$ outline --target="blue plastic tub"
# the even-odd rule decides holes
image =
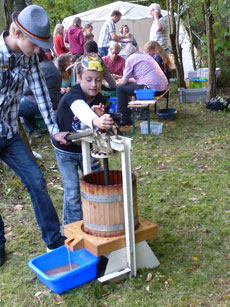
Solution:
[[[155,94],[155,89],[137,89],[133,92],[136,94],[136,98],[139,100],[152,100],[154,98]]]
[[[110,101],[111,105],[109,111],[111,113],[116,113],[117,111],[117,97],[110,97]]]
[[[64,246],[63,246],[48,253],[39,256],[32,259],[28,264],[31,269],[35,272],[39,280],[43,283],[55,293],[60,294],[66,291],[76,287],[89,281],[95,278],[97,273],[97,264],[100,259],[89,252],[85,249],[78,250],[75,252],[70,251]],[[48,270],[54,269],[64,265],[69,265],[69,258],[72,265],[74,264],[78,264],[78,267],[72,270],[55,277],[48,276],[45,272]]]
[[[171,119],[169,120],[174,120],[176,116],[177,110],[172,108],[167,108],[169,109],[162,109],[156,112],[157,115],[160,120],[166,120]]]

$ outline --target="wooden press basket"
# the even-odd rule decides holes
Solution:
[[[105,185],[104,176],[104,171],[91,173],[83,176],[80,182],[81,188],[81,193],[83,216],[83,231],[89,234],[97,236],[108,237],[123,235],[125,231],[124,206],[123,201],[122,172],[112,170],[114,171],[109,171],[109,185]],[[133,204],[133,208],[135,229],[139,226],[137,204],[137,197],[136,178],[134,174],[132,174]]]

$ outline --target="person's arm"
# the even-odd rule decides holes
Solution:
[[[68,47],[67,49],[64,43],[63,37],[61,38],[60,39],[60,47],[63,51],[64,52],[66,53],[70,51],[69,50]]]
[[[129,38],[130,37],[130,33],[129,33],[126,35],[122,35],[120,36],[115,33],[117,32],[110,32],[110,37],[111,35],[112,40],[116,41],[120,41],[125,38]]]
[[[84,34],[83,36],[83,32],[82,30],[79,34],[79,42],[82,47],[85,43]]]
[[[129,79],[127,79],[123,77],[124,78],[118,79],[116,84],[119,85],[124,85],[128,83],[129,81]]]
[[[162,29],[162,23],[161,25],[159,18],[160,20],[160,11],[158,10],[154,10],[154,15],[156,30],[158,32],[162,31],[163,27]]]
[[[65,43],[69,43],[68,31],[67,29],[65,36]]]
[[[70,107],[74,115],[74,116],[78,117],[80,121],[84,123],[92,129],[96,127],[103,129],[107,129],[111,128],[113,124],[113,120],[109,114],[105,114],[100,117],[98,117],[96,113],[92,111],[92,110],[87,103],[83,100],[78,99],[73,102]]]
[[[106,82],[107,82],[110,89],[114,89],[116,86],[116,82],[115,80],[111,74],[107,66],[104,63],[104,78]]]

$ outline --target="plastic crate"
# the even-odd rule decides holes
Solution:
[[[66,291],[76,287],[89,281],[95,278],[97,273],[97,265],[99,258],[93,255],[85,249],[81,249],[74,252],[70,251],[64,246],[61,247],[40,256],[36,257],[29,262],[29,266],[36,274],[39,280],[43,283],[55,293],[60,294]],[[71,264],[78,264],[78,267],[64,273],[56,277],[52,277],[48,276],[45,272],[49,270],[57,268],[64,265],[69,265],[69,260]]]
[[[205,88],[197,88],[191,89],[179,88],[178,91],[179,98],[179,102],[206,102],[207,98],[207,89]]]
[[[161,132],[162,134],[163,123],[157,122],[150,122],[150,134],[159,135]],[[148,122],[146,121],[140,123],[141,133],[144,134],[148,134]]]
[[[189,88],[203,88],[207,86],[208,79],[206,78],[190,78],[189,81]]]

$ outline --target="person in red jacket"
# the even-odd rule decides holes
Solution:
[[[75,17],[73,21],[73,23],[66,32],[65,37],[65,43],[69,43],[71,55],[79,54],[77,55],[83,55],[84,53],[84,49],[83,47],[85,42],[83,32],[81,26],[81,20],[79,17]]]
[[[60,56],[61,54],[68,53],[69,51],[64,44],[63,35],[64,37],[64,26],[61,24],[57,24],[55,27],[54,32],[54,36],[53,40],[55,51],[57,56]]]

